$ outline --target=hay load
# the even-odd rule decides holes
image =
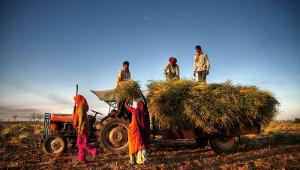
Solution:
[[[202,84],[188,80],[179,80],[177,81],[156,81],[152,82],[148,85],[149,91],[147,98],[149,102],[149,111],[158,121],[162,127],[167,128],[173,127],[174,128],[199,127],[208,133],[221,131],[219,129],[224,129],[232,131],[244,128],[249,128],[260,123],[267,123],[273,119],[277,112],[276,106],[280,103],[269,92],[260,90],[254,86],[237,86],[233,85],[229,82],[222,83]]]
[[[203,84],[189,80],[179,80],[175,81],[153,81],[148,84],[148,92],[146,97],[148,101],[148,106],[150,114],[154,116],[162,128],[183,128],[198,127],[203,129],[206,133],[225,132],[221,130],[226,130],[226,134],[237,130],[250,128],[259,124],[265,124],[269,122],[275,117],[279,103],[270,92],[261,90],[254,86],[248,86],[234,85],[230,82],[220,83]],[[128,99],[140,98],[141,93],[139,84],[135,81],[122,81],[115,90],[116,99],[122,104]]]

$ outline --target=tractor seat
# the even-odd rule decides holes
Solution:
[[[51,121],[66,122],[73,122],[73,115],[71,114],[51,114]]]

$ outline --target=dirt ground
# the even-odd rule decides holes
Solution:
[[[208,146],[203,148],[198,147],[195,141],[191,140],[167,141],[157,141],[150,146],[149,153],[149,163],[142,165],[129,165],[129,157],[125,154],[119,155],[108,153],[101,153],[97,158],[87,157],[88,161],[85,165],[77,162],[77,155],[76,150],[69,151],[58,157],[53,157],[47,156],[40,150],[39,139],[39,134],[33,132],[31,138],[25,137],[22,142],[16,140],[16,143],[5,143],[0,152],[0,168],[3,169],[300,169],[300,124],[287,122],[272,122],[260,135],[242,136],[240,148],[236,153],[226,154],[216,154]],[[3,134],[5,130],[3,126],[1,130]]]

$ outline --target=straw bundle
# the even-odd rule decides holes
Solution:
[[[149,111],[155,118],[159,122],[162,127],[168,128],[176,126],[181,127],[189,127],[194,125],[190,123],[189,119],[186,114],[183,114],[184,104],[187,98],[189,98],[189,92],[194,85],[193,81],[184,80],[180,80],[174,81],[168,80],[170,81],[154,81],[148,84],[149,91],[147,97],[149,105],[148,107]]]
[[[135,98],[140,98],[141,94],[140,87],[138,83],[138,82],[131,80],[127,80],[129,81],[124,81],[120,82],[118,86],[116,87],[115,92],[116,100],[119,101],[125,101],[129,99],[132,100]]]
[[[235,86],[228,82],[223,83],[201,84],[188,80],[180,80],[176,81],[162,81],[152,82],[148,85],[149,91],[147,96],[149,103],[149,110],[160,124],[161,126],[166,128],[175,127],[185,128],[186,127],[200,127],[207,132],[216,132],[222,129],[236,130],[237,129],[250,127],[259,123],[266,123],[272,120],[277,111],[276,107],[279,103],[269,92],[260,90],[256,87],[252,86]]]

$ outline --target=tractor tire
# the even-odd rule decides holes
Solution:
[[[58,155],[62,154],[65,151],[67,146],[66,142],[62,136],[58,133],[54,133],[49,135],[43,140],[42,147],[43,151],[48,155],[55,156],[53,155]]]
[[[98,142],[102,148],[106,151],[114,153],[123,153],[128,152],[128,130],[129,122],[123,119],[115,118],[109,120],[101,127],[100,132],[98,138]]]
[[[209,140],[209,144],[213,151],[214,151],[219,154],[224,153],[231,153],[238,149],[239,145],[239,137],[221,137],[217,138],[213,138]]]

